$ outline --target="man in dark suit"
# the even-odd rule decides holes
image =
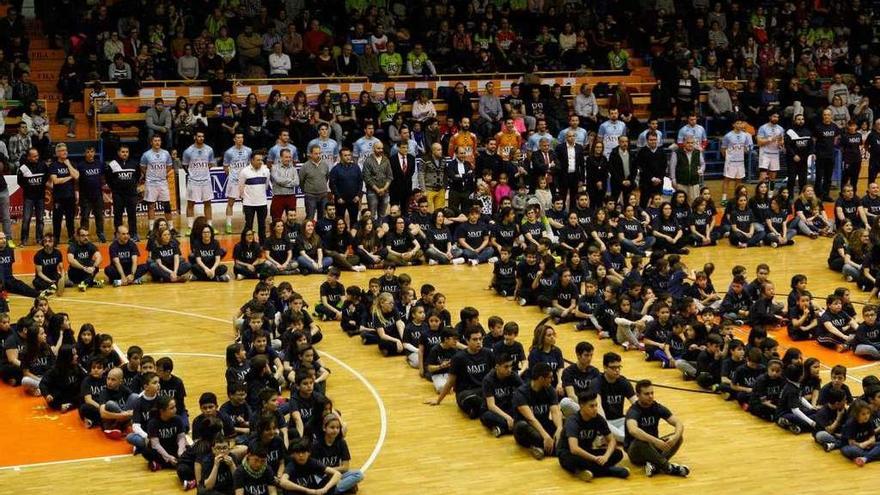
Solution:
[[[530,193],[533,193],[538,183],[538,178],[546,175],[556,168],[556,156],[553,150],[550,149],[550,139],[542,138],[539,143],[538,151],[532,153],[529,165],[529,183]]]
[[[612,149],[609,159],[611,196],[616,200],[622,195],[623,202],[624,206],[626,198],[635,190],[638,171],[635,162],[635,155],[629,151],[629,139],[625,134],[618,137],[618,146]]]
[[[389,158],[392,172],[392,182],[390,190],[390,204],[401,206],[401,211],[407,211],[409,199],[412,193],[413,179],[416,167],[416,161],[415,156],[409,153],[409,143],[402,140],[398,146],[398,152]]]
[[[449,208],[453,210],[457,215],[465,214],[469,209],[471,205],[470,195],[476,190],[476,179],[474,169],[474,165],[467,161],[468,151],[465,147],[459,146],[456,150],[455,158],[447,162],[447,170],[446,174],[449,187]]]
[[[565,140],[557,146],[555,152],[557,159],[556,167],[554,172],[554,182],[557,196],[569,204],[570,209],[575,207],[578,192],[583,183],[583,179],[585,172],[585,159],[583,147],[576,143],[576,132],[568,128],[565,134]]]
[[[642,208],[646,207],[648,202],[653,194],[662,192],[663,180],[666,175],[668,165],[666,156],[664,151],[659,144],[659,134],[651,130],[647,137],[647,145],[639,150],[636,156],[636,167],[639,172],[640,205]]]

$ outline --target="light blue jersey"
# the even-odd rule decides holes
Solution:
[[[604,145],[604,156],[608,158],[613,148],[618,147],[618,138],[626,133],[626,124],[619,120],[613,123],[611,120],[607,120],[600,125],[598,131],[598,136]]]
[[[249,165],[253,153],[251,148],[244,146],[240,148],[232,146],[224,153],[223,162],[223,166],[228,168],[228,182],[234,184],[238,184],[238,174],[243,168]]]
[[[557,144],[557,140],[549,133],[545,133],[541,134],[536,132],[529,137],[527,143],[527,150],[531,152],[535,152],[539,150],[539,146],[541,139],[547,139],[549,143],[552,150]]]
[[[156,184],[167,183],[167,172],[169,168],[173,167],[173,162],[170,153],[162,148],[157,151],[149,148],[142,156],[140,160],[140,165],[146,168],[145,177],[146,184]]]
[[[299,157],[297,148],[291,143],[287,143],[286,145],[277,144],[270,148],[267,154],[266,159],[267,164],[270,166],[276,162],[280,162],[280,157],[281,151],[285,149],[290,150],[292,158],[294,162],[299,162]]]
[[[721,148],[725,150],[725,163],[736,164],[744,163],[747,155],[753,146],[753,141],[751,135],[746,132],[729,131],[722,139]]]
[[[215,165],[215,159],[213,149],[209,146],[205,144],[199,147],[194,144],[185,150],[182,156],[182,165],[186,168],[189,181],[195,183],[208,183],[210,180],[210,168]]]
[[[361,168],[363,167],[363,163],[365,159],[373,154],[373,147],[376,143],[380,143],[380,140],[374,137],[370,138],[364,136],[355,141],[353,148],[353,154],[356,161]]]
[[[307,150],[312,148],[315,145],[319,146],[321,151],[321,162],[325,163],[330,168],[334,167],[339,160],[339,154],[341,149],[339,143],[335,140],[331,138],[324,140],[319,138],[315,138],[308,143]]]
[[[777,157],[779,156],[781,149],[779,142],[784,133],[783,129],[780,125],[776,124],[775,125],[768,122],[760,127],[757,132],[757,138],[771,139],[771,142],[759,148],[759,156]]]
[[[575,140],[576,144],[585,145],[587,140],[588,134],[586,130],[580,127],[573,130],[568,126],[560,131],[557,140],[561,143],[565,141],[565,138],[568,132],[571,131],[575,132]]]
[[[698,124],[692,127],[688,125],[686,125],[681,128],[678,133],[676,142],[679,144],[683,144],[688,136],[694,137],[694,143],[697,148],[702,149],[703,147],[703,143],[707,141],[707,134],[705,130],[701,125]]]

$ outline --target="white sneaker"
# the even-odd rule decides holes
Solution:
[[[359,264],[352,267],[353,271],[358,272],[362,272],[366,271],[366,267],[364,265],[360,264]]]
[[[472,265],[473,266],[477,266],[479,264],[479,260],[477,259],[473,259],[469,261]]]
[[[460,265],[465,263],[466,261],[464,258],[460,257],[450,260],[453,265]]]
[[[433,259],[429,259],[428,261],[428,265],[431,266],[437,265],[439,263]]]
[[[493,264],[497,263],[498,261],[498,257],[494,257],[494,256],[489,259],[488,258],[488,263]]]
[[[113,282],[113,286],[116,287],[120,287],[122,285],[122,281],[120,280],[114,280]]]
[[[236,280],[239,281],[244,280],[245,277],[241,274],[237,274],[236,276]]]

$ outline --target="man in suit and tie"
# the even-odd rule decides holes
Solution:
[[[408,205],[409,199],[412,193],[413,183],[413,178],[416,168],[415,157],[409,153],[409,143],[401,140],[396,153],[391,156],[390,161],[392,172],[392,184],[390,192],[391,205],[399,205],[404,212],[408,211]]]
[[[529,171],[529,181],[530,193],[534,193],[539,178],[546,175],[554,170],[556,166],[556,156],[554,152],[550,147],[550,139],[542,138],[539,142],[538,150],[531,155]]]
[[[638,169],[636,166],[634,154],[629,151],[629,138],[625,135],[618,136],[618,146],[613,149],[609,157],[611,197],[617,200],[621,194],[624,206],[628,197],[634,190],[638,173]]]
[[[455,151],[455,158],[447,162],[446,176],[448,181],[449,189],[449,208],[453,210],[457,215],[464,214],[470,209],[471,203],[470,195],[476,190],[476,178],[473,164],[467,161],[469,154],[469,150],[463,146],[459,146]]]
[[[557,196],[567,203],[569,208],[574,208],[578,192],[583,183],[583,178],[585,174],[585,160],[583,147],[577,143],[577,133],[570,128],[565,131],[564,141],[556,147],[555,153],[557,160],[555,170],[551,171],[554,175],[554,180]]]

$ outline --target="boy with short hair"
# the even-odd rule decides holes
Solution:
[[[100,422],[100,403],[98,400],[106,386],[106,382],[104,374],[104,361],[100,359],[92,359],[89,364],[89,373],[83,380],[81,386],[81,404],[79,408],[80,419],[84,422],[86,428],[91,428]]]
[[[482,380],[494,365],[494,357],[491,351],[483,348],[483,334],[480,328],[471,326],[466,328],[464,333],[466,348],[457,352],[452,359],[449,368],[449,375],[444,387],[435,398],[425,402],[430,405],[439,405],[446,396],[454,390],[458,406],[472,419],[477,419],[486,405],[482,397]]]
[[[595,477],[607,476],[627,479],[630,473],[628,469],[616,465],[623,459],[623,453],[609,427],[606,420],[599,414],[599,403],[596,391],[581,392],[577,397],[579,408],[575,414],[569,415],[565,421],[560,441],[557,447],[559,462],[563,469],[576,475],[583,480],[588,481]]]
[[[188,431],[189,425],[189,416],[186,408],[185,401],[187,393],[183,381],[178,377],[172,374],[174,367],[173,360],[169,357],[163,357],[156,361],[157,373],[160,380],[160,388],[159,395],[174,398],[177,408],[177,414],[183,419]]]
[[[133,450],[134,454],[141,453],[146,447],[148,436],[146,429],[149,422],[155,413],[156,402],[159,396],[159,377],[155,372],[149,371],[142,374],[143,389],[134,401],[133,408],[131,431],[126,437],[126,441],[133,446]]]
[[[815,413],[812,409],[805,411],[802,407],[802,396],[800,380],[803,370],[801,366],[790,364],[783,371],[783,375],[785,383],[780,394],[780,398],[776,418],[776,423],[781,427],[787,429],[793,433],[798,434],[805,430],[812,430],[815,426],[815,422],[811,416]]]
[[[362,303],[362,290],[356,286],[349,286],[346,290],[346,295],[341,310],[341,320],[340,325],[343,331],[349,336],[359,335],[361,326],[366,309]]]
[[[683,444],[683,436],[684,424],[669,409],[655,401],[653,383],[649,380],[643,379],[636,383],[637,400],[630,408],[626,416],[626,448],[631,462],[636,465],[644,465],[646,474],[649,478],[659,471],[676,476],[687,477],[691,471],[687,466],[669,462]],[[664,421],[675,428],[674,433],[661,437],[659,433],[660,421]]]
[[[501,246],[499,253],[499,261],[494,264],[492,279],[488,288],[495,290],[497,294],[502,296],[509,300],[513,300],[515,296],[517,285],[517,264],[511,257],[511,252],[510,248],[506,246]]]
[[[440,342],[432,347],[429,352],[426,359],[425,366],[426,373],[433,383],[435,390],[439,393],[443,390],[448,380],[448,374],[452,364],[452,359],[458,351],[457,346],[457,335],[452,329],[444,329],[440,331]]]
[[[772,421],[776,415],[782,389],[785,384],[785,380],[782,376],[783,362],[777,359],[772,359],[768,363],[766,372],[759,377],[756,381],[751,393],[748,411],[752,414],[767,421]]]
[[[520,374],[522,363],[527,363],[526,356],[523,345],[517,339],[519,332],[519,325],[513,321],[509,321],[504,324],[503,331],[503,340],[493,346],[492,350],[497,355],[504,353],[508,354],[514,360],[513,369],[515,373]]]
[[[738,325],[742,325],[749,315],[749,311],[752,301],[745,289],[746,279],[741,275],[736,275],[730,285],[730,289],[721,301],[720,311],[724,319],[732,321]]]
[[[143,350],[138,346],[134,345],[129,347],[126,353],[127,359],[127,363],[121,367],[123,374],[123,384],[130,390],[135,393],[139,393],[141,389],[133,387],[140,373],[140,365],[143,355]]]
[[[637,397],[633,388],[626,377],[621,374],[622,364],[621,356],[613,352],[603,354],[603,373],[598,382],[597,388],[600,398],[600,404],[612,433],[619,443],[624,441],[624,430],[625,426],[624,405],[626,401],[634,403]]]
[[[235,471],[233,477],[234,486],[237,494],[246,494],[256,493],[270,495],[277,495],[277,491],[275,479],[275,474],[272,470],[267,468],[267,452],[264,446],[257,445],[254,449],[249,449],[248,453],[241,465]]]
[[[292,492],[303,493],[346,493],[357,484],[356,483],[350,486],[341,484],[342,475],[339,471],[310,458],[311,454],[311,446],[308,439],[298,439],[291,444],[288,450],[291,461],[287,463],[283,474],[277,486],[288,493]]]
[[[554,375],[550,367],[545,363],[541,362],[534,365],[530,370],[530,378],[529,382],[516,389],[513,395],[512,404],[515,411],[515,422],[513,428],[513,435],[518,444],[527,448],[534,457],[539,460],[543,459],[545,455],[553,455],[557,444],[562,433],[562,415],[560,410],[556,393],[551,384]]]
[[[229,386],[227,391],[228,399],[224,404],[220,406],[220,412],[231,419],[235,432],[241,439],[250,433],[250,428],[249,419],[252,416],[253,412],[247,402],[247,386],[241,382],[236,382]]]
[[[222,433],[226,438],[234,437],[236,432],[232,418],[228,416],[220,410],[218,400],[216,394],[209,392],[204,392],[199,398],[199,405],[201,413],[193,420],[192,429],[192,438],[205,438],[207,431],[207,426],[212,418],[217,418],[222,424]]]
[[[532,288],[540,270],[537,252],[531,245],[525,252],[525,259],[518,264],[516,271],[516,284],[514,293],[518,301],[520,306],[535,304],[537,295],[535,290]]]
[[[601,374],[598,369],[591,365],[594,349],[593,345],[588,342],[579,342],[575,348],[577,361],[569,365],[563,370],[561,380],[566,396],[560,402],[560,408],[564,416],[567,417],[577,413],[580,408],[579,397],[583,393],[592,391],[596,389]]]
[[[841,434],[842,428],[846,421],[846,397],[842,390],[832,389],[828,391],[826,398],[827,402],[816,411],[812,418],[815,423],[813,436],[815,441],[821,445],[828,453],[842,446]]]
[[[504,326],[504,321],[501,317],[493,315],[489,317],[487,324],[490,329],[484,338],[484,348],[493,349],[496,344],[504,340],[503,328]]]
[[[320,316],[323,321],[341,320],[342,316],[341,308],[343,303],[343,297],[345,293],[345,287],[339,282],[340,272],[338,268],[331,266],[327,272],[327,280],[320,285],[320,303],[316,305],[315,310],[316,315]]]
[[[835,365],[831,370],[831,381],[823,386],[820,390],[817,404],[821,406],[829,402],[829,394],[831,390],[836,390],[841,391],[844,395],[847,406],[853,402],[853,396],[850,389],[846,383],[847,373],[847,368],[842,365]]]
[[[591,329],[600,330],[601,326],[596,317],[598,311],[603,302],[602,297],[598,292],[598,284],[596,280],[592,278],[587,278],[584,282],[584,293],[579,298],[577,308],[574,313],[574,316],[583,320],[576,324],[576,330],[586,330]]]
[[[513,430],[515,422],[514,417],[515,413],[512,401],[514,392],[523,385],[523,381],[513,369],[514,363],[514,357],[503,352],[497,355],[494,369],[485,376],[482,382],[482,391],[486,404],[486,409],[480,416],[481,423],[490,430],[493,436],[497,438]]]

